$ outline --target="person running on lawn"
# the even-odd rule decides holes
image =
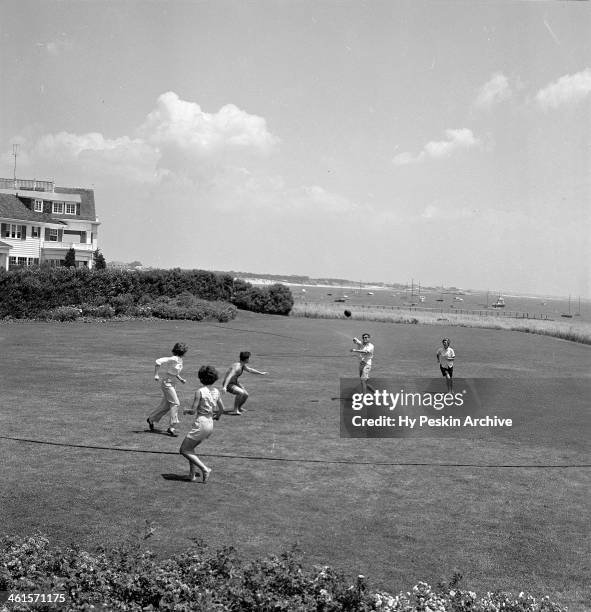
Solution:
[[[269,373],[256,370],[248,365],[251,354],[249,351],[242,351],[239,356],[240,361],[233,364],[226,373],[222,386],[222,391],[235,395],[234,407],[234,411],[228,414],[239,415],[246,411],[243,407],[249,396],[247,391],[238,380],[245,371],[251,373],[259,375],[266,375]]]
[[[160,381],[163,397],[159,405],[146,419],[149,426],[150,431],[155,431],[154,424],[158,422],[162,417],[169,413],[169,426],[166,432],[173,437],[177,437],[175,426],[179,423],[178,412],[180,404],[175,386],[177,380],[184,384],[187,381],[181,377],[180,374],[183,368],[183,357],[188,349],[185,343],[177,342],[172,349],[172,357],[166,357],[160,358],[155,361],[154,379]],[[164,374],[160,377],[160,368],[164,368]]]
[[[455,357],[455,352],[451,347],[449,338],[442,338],[442,348],[437,349],[436,357],[440,367],[441,373],[446,380],[447,392],[453,392],[453,369]]]
[[[219,390],[213,387],[219,376],[217,370],[211,365],[201,367],[198,373],[198,377],[203,386],[196,391],[192,406],[189,410],[184,410],[185,414],[196,414],[196,418],[192,427],[181,444],[179,451],[189,462],[189,481],[196,481],[196,469],[201,471],[203,483],[206,483],[210,475],[211,471],[199,458],[195,453],[195,448],[203,441],[210,437],[213,430],[213,420],[219,420],[224,411],[224,406],[220,396]]]

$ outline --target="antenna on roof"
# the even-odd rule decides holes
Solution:
[[[14,157],[14,183],[16,189],[16,179],[17,181],[16,172],[17,158],[19,146],[19,144],[13,144],[12,147],[13,151],[12,154]]]

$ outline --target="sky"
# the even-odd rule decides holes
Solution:
[[[149,1],[101,1],[3,0],[0,4],[0,176],[13,177],[13,144],[18,144],[17,178],[53,179],[58,186],[93,187],[99,221],[99,245],[107,260],[140,261],[146,266],[192,268],[405,283],[551,295],[591,296],[591,4],[587,2],[402,0]]]

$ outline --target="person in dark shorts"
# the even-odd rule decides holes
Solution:
[[[442,347],[437,350],[436,357],[439,364],[442,375],[446,378],[447,391],[449,392],[453,391],[453,369],[455,357],[455,352],[451,347],[449,338],[442,338]]]
[[[256,370],[248,365],[251,354],[249,351],[242,351],[239,356],[240,361],[233,364],[226,373],[222,386],[222,391],[235,395],[234,407],[234,411],[227,414],[239,415],[246,411],[243,407],[249,396],[247,391],[238,380],[245,371],[251,373],[261,375],[266,375],[269,373]]]

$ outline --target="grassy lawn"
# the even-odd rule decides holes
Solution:
[[[297,542],[313,562],[368,576],[372,585],[393,592],[411,587],[417,580],[436,582],[460,571],[470,589],[481,591],[500,589],[545,594],[580,611],[591,600],[587,513],[590,501],[591,469],[580,467],[489,467],[504,465],[589,465],[588,399],[591,391],[590,347],[548,337],[506,331],[335,320],[272,317],[242,313],[230,324],[160,321],[58,324],[20,323],[0,326],[2,385],[0,420],[0,458],[3,468],[2,531],[25,535],[38,528],[56,542],[92,547],[139,533],[147,520],[156,528],[148,547],[163,555],[186,548],[192,538],[204,538],[213,546],[232,544],[246,556],[277,552]],[[439,376],[434,357],[442,335],[450,335],[457,354],[456,371],[464,377],[500,378],[497,401],[513,408],[517,423],[510,433],[483,433],[473,438],[446,437],[373,440],[339,438],[338,378],[355,374],[356,362],[348,353],[351,336],[370,331],[376,344],[375,376]],[[271,372],[267,378],[245,374],[242,380],[251,393],[244,417],[224,417],[199,450],[213,472],[208,485],[170,479],[187,473],[187,463],[177,452],[181,440],[147,432],[145,417],[160,400],[160,388],[153,380],[153,359],[167,354],[176,340],[190,344],[183,373],[189,382],[179,390],[186,401],[196,387],[198,366],[211,362],[223,373],[241,349],[253,351],[252,366]],[[180,432],[188,430],[191,416],[184,416]],[[440,466],[444,464],[470,464],[474,467]],[[48,442],[52,444],[19,441],[14,438]]]

